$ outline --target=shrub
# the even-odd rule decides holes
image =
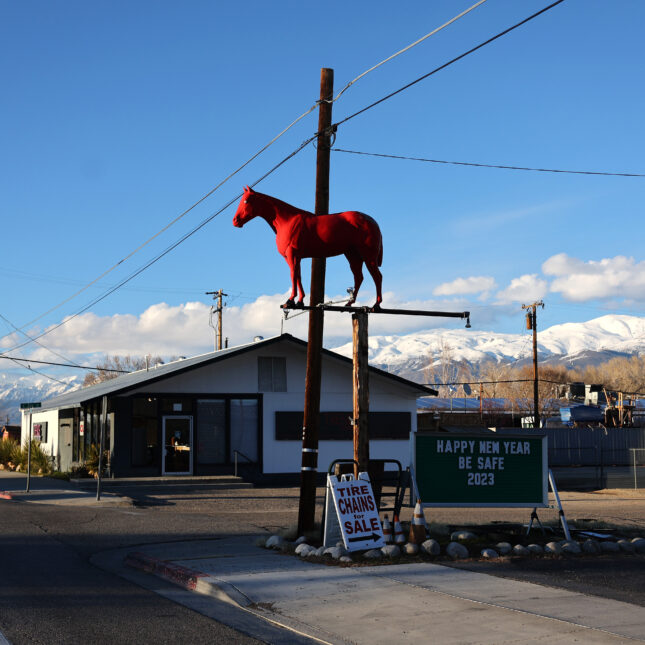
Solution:
[[[98,477],[99,463],[99,449],[95,444],[91,444],[90,446],[85,464],[89,476],[96,478]],[[109,457],[109,451],[105,450],[104,449],[101,467],[102,473],[100,474],[104,475],[106,471]]]
[[[18,442],[10,439],[0,440],[0,464],[7,466],[13,459],[15,449],[19,447]]]

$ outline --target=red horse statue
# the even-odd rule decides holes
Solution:
[[[375,220],[362,212],[352,211],[317,216],[268,195],[257,192],[246,186],[233,220],[233,225],[240,228],[251,219],[261,216],[276,234],[278,252],[286,259],[291,271],[292,288],[291,295],[285,306],[295,306],[302,305],[305,295],[301,280],[300,262],[302,258],[324,258],[345,255],[354,276],[354,286],[348,306],[354,303],[363,279],[362,266],[364,262],[375,283],[377,296],[374,307],[378,308],[382,300],[382,275],[378,267],[382,264],[383,247],[380,230]],[[296,305],[295,300],[297,292],[299,297]]]

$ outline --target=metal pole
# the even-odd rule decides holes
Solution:
[[[32,414],[31,412],[27,414],[28,426],[28,458],[27,471],[26,492],[30,492],[31,463],[31,455],[32,433]]]
[[[318,449],[323,323],[323,309],[316,309],[309,312],[309,332],[308,336],[303,429],[301,480],[298,525],[299,534],[313,529],[315,521],[315,502]],[[322,68],[321,73],[319,115],[317,144],[315,216],[329,213],[329,189],[331,128],[333,89],[333,69]],[[326,264],[325,258],[312,258],[310,305],[314,307],[324,301],[325,274]]]
[[[107,396],[102,396],[102,408],[100,422],[99,454],[98,458],[97,489],[96,500],[100,502],[101,492],[101,480],[102,474],[105,430],[107,414]]]

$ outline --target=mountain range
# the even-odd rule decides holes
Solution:
[[[402,335],[371,336],[369,340],[369,362],[374,366],[417,382],[425,382],[424,368],[440,364],[443,356],[453,361],[465,361],[470,367],[489,361],[519,365],[532,361],[532,335],[530,331],[518,334],[506,334],[468,329],[435,329]],[[607,315],[582,323],[565,323],[538,331],[538,356],[541,364],[560,365],[578,368],[601,363],[615,357],[626,357],[645,354],[645,318],[625,315]],[[81,385],[83,376],[73,375],[60,377],[58,382],[35,376],[16,377],[9,373],[0,373],[0,422],[20,423],[19,404],[25,402],[42,401]],[[352,354],[352,342],[332,349],[349,358]]]
[[[463,361],[471,367],[487,362],[519,366],[532,362],[532,334],[529,330],[519,334],[506,334],[468,329],[434,329],[402,335],[373,336],[369,338],[369,363],[374,366],[411,380],[421,382],[425,381],[424,371],[427,367],[438,366],[444,357],[456,362]],[[613,358],[645,354],[645,318],[625,315],[607,315],[582,323],[565,323],[538,331],[538,358],[541,364],[563,365],[569,368],[580,368],[605,362]],[[333,350],[348,357],[352,357],[352,343],[348,343]]]

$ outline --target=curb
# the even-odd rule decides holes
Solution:
[[[210,596],[238,607],[245,608],[252,604],[252,600],[231,584],[217,579],[204,573],[159,559],[140,552],[133,552],[127,554],[124,560],[126,566],[157,576],[184,588],[201,594]]]
[[[152,557],[140,552],[134,552],[128,554],[125,559],[125,564],[132,567],[143,571],[147,573],[151,573],[167,579],[180,586],[189,590],[195,590],[200,578],[206,577],[206,574],[181,566],[172,564],[157,558]]]

